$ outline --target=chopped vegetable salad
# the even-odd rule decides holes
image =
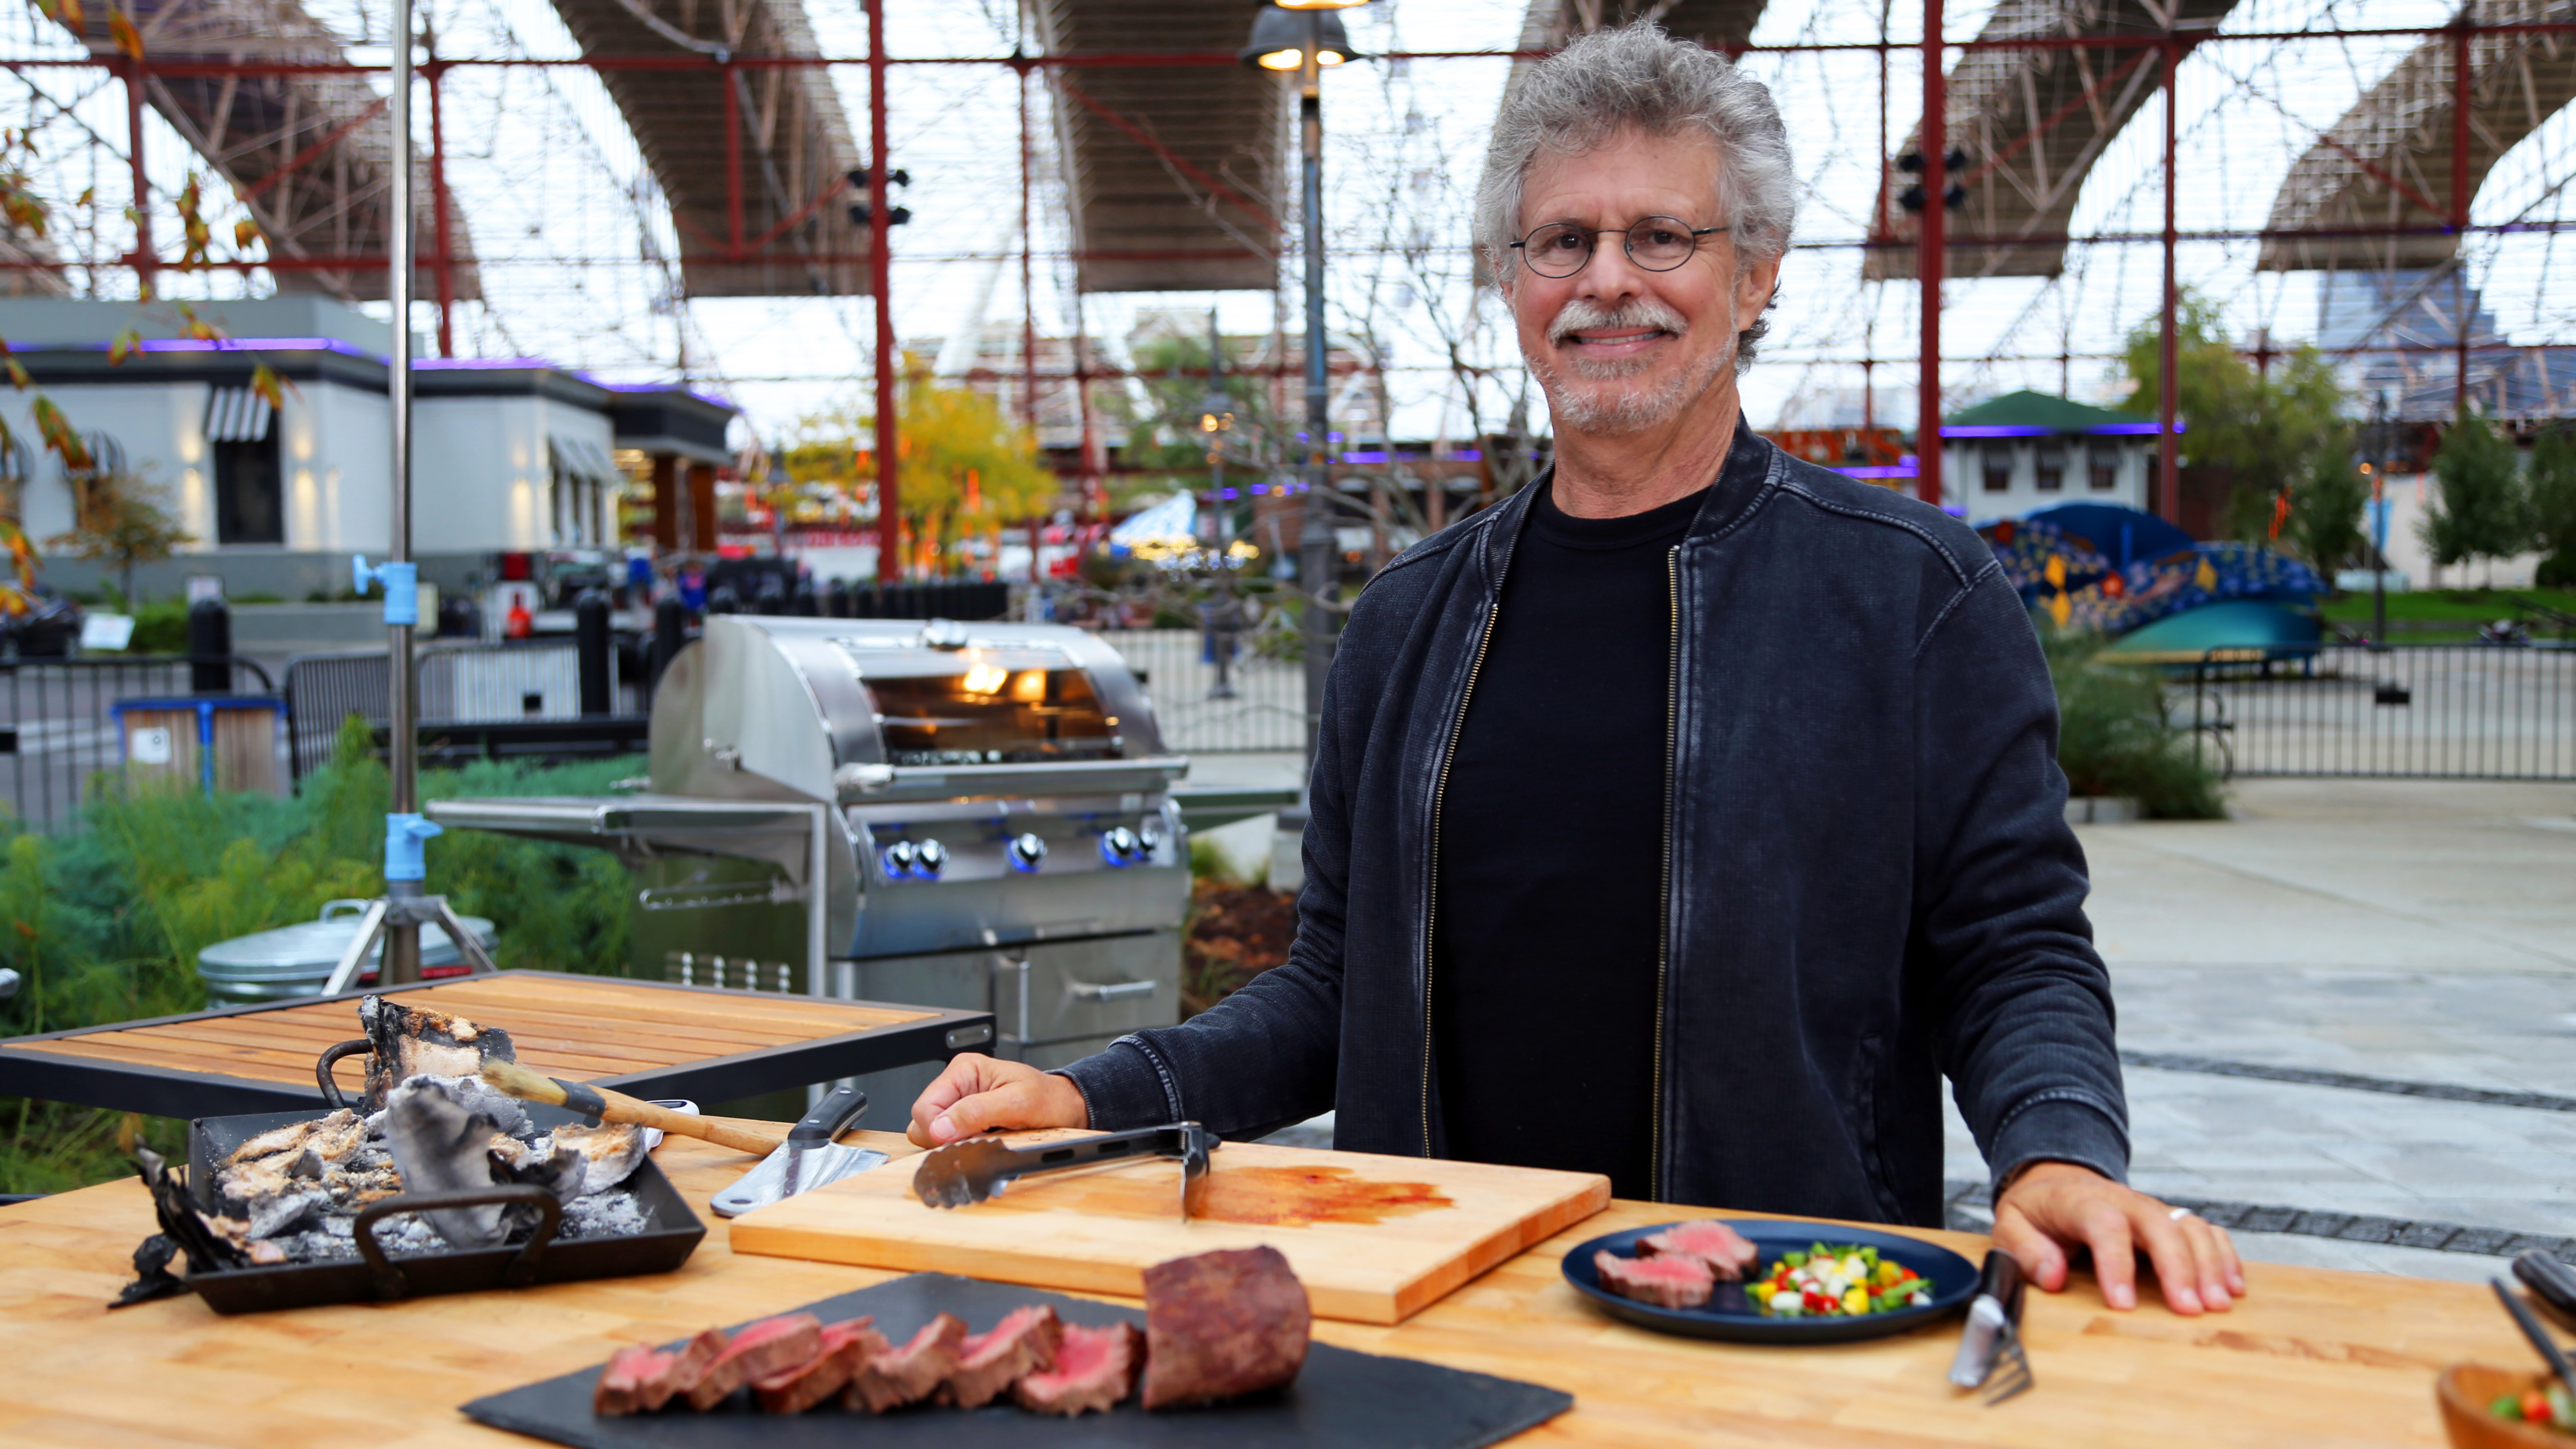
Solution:
[[[1901,1264],[1881,1258],[1875,1247],[1833,1247],[1816,1242],[1808,1250],[1787,1252],[1761,1276],[1746,1285],[1747,1298],[1765,1315],[1779,1317],[1814,1316],[1853,1316],[1894,1311],[1931,1303],[1933,1283]]]
[[[2499,1397],[2491,1406],[2493,1414],[2502,1419],[2552,1427],[2576,1434],[2576,1398],[2564,1387],[2552,1383],[2544,1389],[2536,1388]]]

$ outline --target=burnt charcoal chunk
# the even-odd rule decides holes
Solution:
[[[370,1114],[383,1108],[386,1095],[395,1084],[417,1075],[475,1077],[486,1059],[516,1061],[515,1048],[506,1031],[479,1026],[466,1019],[372,995],[361,1000],[358,1016],[372,1049],[366,1076],[363,1110]]]
[[[1129,1396],[1145,1359],[1144,1333],[1135,1326],[1124,1321],[1101,1328],[1065,1325],[1052,1368],[1023,1377],[1011,1387],[1014,1401],[1029,1411],[1072,1417],[1088,1411],[1106,1412]]]
[[[714,1407],[747,1382],[791,1369],[810,1361],[820,1350],[821,1323],[813,1314],[801,1313],[757,1321],[734,1334],[687,1395],[691,1407],[703,1411]]]
[[[1147,1410],[1228,1398],[1292,1383],[1306,1356],[1312,1317],[1306,1293],[1282,1254],[1267,1245],[1248,1249],[1215,1251],[1153,1265],[1144,1271],[1148,1351],[1143,1395]]]
[[[775,1414],[799,1414],[839,1395],[875,1352],[886,1344],[884,1337],[873,1330],[869,1317],[825,1326],[821,1331],[818,1354],[809,1362],[753,1381],[754,1396],[764,1411]]]
[[[1636,1256],[1641,1259],[1665,1256],[1696,1258],[1718,1281],[1739,1282],[1758,1259],[1758,1248],[1721,1220],[1710,1219],[1683,1222],[1636,1240]]]
[[[992,1330],[963,1340],[956,1365],[939,1387],[937,1401],[973,1410],[1005,1394],[1022,1376],[1051,1367],[1063,1327],[1052,1306],[1032,1305],[1010,1311]]]
[[[1715,1278],[1706,1265],[1696,1258],[1674,1254],[1652,1257],[1622,1258],[1606,1250],[1596,1250],[1594,1262],[1602,1286],[1617,1295],[1671,1309],[1696,1307],[1707,1303],[1713,1295]]]
[[[873,1354],[847,1387],[844,1402],[850,1407],[880,1413],[927,1399],[956,1365],[968,1332],[964,1321],[942,1312],[904,1345]]]

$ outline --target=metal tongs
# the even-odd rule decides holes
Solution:
[[[934,1208],[957,1208],[980,1202],[1002,1193],[1013,1179],[1037,1174],[1114,1164],[1127,1160],[1177,1160],[1182,1167],[1181,1216],[1186,1223],[1203,1200],[1211,1153],[1220,1143],[1218,1136],[1194,1121],[1015,1148],[993,1137],[979,1137],[927,1152],[914,1176],[914,1192],[923,1203]]]
[[[1971,1305],[1957,1354],[1949,1373],[1950,1382],[1963,1389],[1986,1388],[1985,1404],[1994,1406],[2032,1387],[2035,1381],[2018,1330],[2025,1293],[2025,1281],[2016,1259],[2000,1249],[1990,1249],[1983,1263],[1977,1293]]]

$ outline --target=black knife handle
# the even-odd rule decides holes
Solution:
[[[1989,1249],[1981,1267],[1978,1292],[1995,1299],[2008,1322],[2017,1325],[2021,1317],[2026,1286],[2026,1279],[2016,1258],[2001,1248]]]
[[[827,1145],[859,1119],[868,1106],[867,1093],[854,1086],[842,1086],[826,1095],[817,1106],[791,1128],[787,1141],[803,1149]]]
[[[2517,1257],[2512,1265],[2513,1273],[2552,1314],[2571,1329],[2576,1329],[2576,1269],[2539,1250],[2530,1250]]]

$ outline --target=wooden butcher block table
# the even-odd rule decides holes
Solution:
[[[1580,1300],[1558,1273],[1561,1255],[1589,1236],[1693,1214],[1667,1205],[1620,1201],[1512,1257],[1393,1327],[1318,1319],[1317,1338],[1358,1351],[1400,1355],[1557,1387],[1575,1395],[1574,1410],[1512,1442],[1521,1445],[1791,1445],[2236,1446],[2441,1445],[2433,1377],[2453,1359],[2537,1366],[2484,1287],[2262,1264],[2248,1265],[2253,1295],[2229,1314],[2184,1320],[2154,1306],[2113,1314],[2087,1278],[2062,1295],[2030,1294],[2025,1324],[2037,1388],[1992,1410],[1946,1385],[1956,1321],[1891,1340],[1807,1349],[1733,1345],[1662,1336],[1617,1323]],[[679,1273],[392,1303],[219,1318],[190,1296],[109,1312],[102,1305],[130,1276],[129,1255],[154,1222],[140,1186],[123,1181],[0,1210],[0,1444],[81,1449],[210,1444],[255,1449],[534,1444],[463,1420],[455,1406],[479,1396],[598,1363],[620,1344],[677,1339],[711,1323],[735,1323],[887,1280],[890,1271],[733,1253],[722,1219]],[[750,1165],[752,1158],[675,1137],[655,1154],[695,1209]],[[1975,1259],[1986,1242],[1969,1234],[1921,1233]],[[863,1131],[843,1139],[904,1156],[902,1138]],[[878,1170],[909,1177],[900,1159]]]

